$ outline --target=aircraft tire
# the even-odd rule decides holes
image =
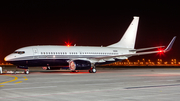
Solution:
[[[92,69],[92,73],[96,73],[97,70],[94,68]]]
[[[94,68],[93,68],[89,70],[89,73],[96,73],[97,70]]]
[[[25,74],[29,74],[29,70],[25,70],[24,72]]]
[[[89,73],[92,73],[92,69],[91,70],[90,68]]]

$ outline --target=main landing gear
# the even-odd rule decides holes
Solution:
[[[95,67],[94,67],[90,69],[89,72],[90,73],[96,73],[97,69],[96,71]]]
[[[24,74],[29,74],[29,69],[25,69],[24,72]]]

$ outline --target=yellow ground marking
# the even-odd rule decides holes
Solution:
[[[14,76],[10,75],[6,75],[4,76],[14,77],[14,79],[9,81],[1,82],[0,84],[3,84],[11,82],[18,80],[18,77],[22,77],[19,75]],[[14,84],[22,83],[24,81],[17,81],[19,82],[15,82]],[[24,78],[23,76],[24,80],[28,80],[28,78],[24,76]],[[0,85],[0,87],[3,87],[5,85]]]
[[[24,81],[18,81],[20,82],[15,82],[14,84],[22,83]]]
[[[7,76],[14,77],[15,79],[9,81],[1,82],[0,84],[3,84],[15,81],[19,78],[18,77],[10,75],[4,75]]]
[[[28,80],[28,78],[24,76],[25,79],[23,80]]]

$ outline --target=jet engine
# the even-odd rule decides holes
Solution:
[[[73,71],[76,70],[87,70],[91,69],[91,62],[90,61],[82,60],[73,60],[69,62],[69,69]]]

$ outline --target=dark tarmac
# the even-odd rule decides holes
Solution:
[[[172,67],[167,68],[160,67],[162,68],[149,68],[151,67],[145,68],[128,68],[97,68],[97,73],[88,73],[88,71],[81,71],[78,73],[73,73],[66,70],[62,71],[45,71],[37,67],[31,70],[29,75],[18,73],[20,74],[4,74],[0,75],[0,101],[51,101],[94,101],[173,101],[179,101],[180,97],[180,68],[174,68]]]

